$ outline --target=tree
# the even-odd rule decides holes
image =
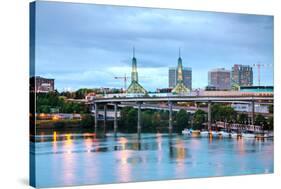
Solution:
[[[269,108],[269,113],[273,113],[274,108],[273,105],[269,105],[268,110]]]
[[[159,112],[157,111],[155,111],[152,116],[152,126],[156,128],[157,126],[158,128],[161,123],[161,117]]]
[[[137,110],[132,108],[128,113],[127,119],[125,123],[127,124],[125,124],[127,128],[127,132],[131,133],[132,132],[136,132],[137,130]]]
[[[244,113],[238,115],[238,120],[237,118],[238,123],[243,124],[247,121],[248,121],[248,115],[246,114],[242,114]]]
[[[129,107],[125,107],[121,109],[120,114],[120,123],[118,127],[119,127],[120,131],[124,131],[124,132],[126,131],[127,133],[127,124],[126,126],[127,122],[128,115],[129,111],[133,108]]]
[[[95,92],[94,91],[93,89],[81,88],[82,89],[77,89],[79,90],[75,91],[75,99],[84,99],[87,94],[91,92]]]
[[[237,114],[235,110],[230,106],[223,105],[219,104],[214,104],[211,109],[212,119],[213,122],[218,121],[229,121],[236,120],[237,118]]]
[[[176,132],[181,132],[184,128],[188,127],[188,122],[189,118],[187,113],[186,111],[181,109],[176,115]]]
[[[266,124],[266,120],[264,116],[260,114],[258,114],[255,118],[255,125],[265,125]]]
[[[274,126],[274,120],[273,116],[272,116],[268,118],[268,128],[267,129],[269,130],[273,130]]]
[[[193,117],[193,129],[198,129],[202,130],[204,128],[203,124],[206,120],[206,116],[207,116],[206,112],[203,112],[205,111],[199,109],[199,110],[196,111]]]
[[[93,116],[91,115],[86,115],[82,117],[81,123],[80,123],[82,127],[87,128],[95,127],[94,126],[95,120]]]
[[[152,119],[153,112],[149,110],[145,110],[144,112],[143,110],[141,117],[142,115],[142,131],[147,132],[154,132],[156,131],[156,127],[153,126]]]
[[[59,93],[55,91],[56,92],[51,92],[44,94],[46,93],[41,93],[37,94],[36,105],[36,112],[39,113],[50,113],[51,108],[55,108],[60,110],[61,113],[89,113],[90,111],[85,104],[82,104],[74,102],[70,102],[66,101],[65,97],[59,96]]]

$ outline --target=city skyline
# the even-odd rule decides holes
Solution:
[[[157,9],[147,9],[134,7],[110,6],[87,4],[70,4],[54,2],[39,2],[38,6],[39,12],[36,24],[37,37],[36,54],[36,75],[49,78],[54,78],[56,82],[56,88],[60,91],[68,89],[108,87],[121,88],[125,85],[121,80],[114,80],[115,76],[131,75],[132,46],[136,46],[136,57],[138,61],[138,69],[139,79],[145,89],[154,91],[158,88],[166,88],[168,81],[168,68],[177,66],[178,48],[181,48],[181,56],[183,60],[183,67],[192,67],[192,88],[203,88],[208,85],[208,71],[215,68],[225,68],[230,70],[234,64],[251,65],[259,63],[273,65],[273,16],[268,16],[196,11]],[[261,70],[261,85],[273,85],[273,67]],[[257,85],[257,69],[253,66],[254,85]]]

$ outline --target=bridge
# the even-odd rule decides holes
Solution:
[[[273,104],[274,99],[273,95],[258,95],[246,96],[240,95],[230,96],[224,95],[226,96],[178,96],[156,97],[128,97],[106,98],[97,98],[90,102],[87,103],[94,107],[95,111],[95,115],[99,115],[99,108],[102,104],[104,113],[104,125],[106,121],[106,114],[108,105],[114,105],[114,133],[116,133],[118,128],[117,121],[117,114],[118,106],[122,105],[122,103],[134,103],[137,105],[138,113],[137,125],[138,135],[141,131],[141,112],[142,106],[146,106],[145,103],[167,103],[169,112],[169,132],[172,133],[172,117],[173,105],[179,102],[207,103],[208,125],[208,129],[210,130],[212,125],[211,110],[212,103],[242,103],[251,104],[251,125],[254,125],[255,115],[255,103],[262,104]],[[98,120],[98,116],[95,116],[95,130],[97,130]]]

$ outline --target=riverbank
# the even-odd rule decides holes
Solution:
[[[65,120],[36,120],[36,128],[37,130],[44,129],[57,129],[74,128],[81,127],[81,120],[77,119],[69,119]]]

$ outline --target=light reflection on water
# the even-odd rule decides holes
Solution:
[[[201,137],[193,138],[177,135],[170,137],[166,134],[142,134],[140,139],[136,134],[119,134],[117,138],[110,134],[105,137],[101,138],[92,133],[77,134],[71,133],[62,134],[55,132],[49,135],[43,134],[38,136],[35,145],[35,152],[30,155],[36,155],[36,182],[38,187],[45,187],[71,185],[96,184],[109,183],[139,181],[169,179],[201,177],[246,174],[273,173],[273,140],[268,140],[262,141],[253,139],[249,139],[199,138]]]

